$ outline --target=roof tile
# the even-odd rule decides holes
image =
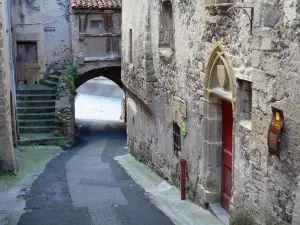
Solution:
[[[74,8],[89,8],[93,9],[110,8],[121,8],[122,4],[121,0],[71,0],[71,7]]]

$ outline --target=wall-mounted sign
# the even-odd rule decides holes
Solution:
[[[55,27],[44,27],[44,31],[47,32],[54,32],[55,31]]]
[[[186,137],[187,134],[186,123],[184,120],[181,124],[181,132],[184,138],[185,137]]]
[[[268,142],[269,152],[278,156],[279,158],[280,149],[279,151],[280,143],[280,134],[281,134],[284,123],[284,118],[283,111],[272,107],[272,113],[273,113],[271,122],[270,123],[268,134]]]

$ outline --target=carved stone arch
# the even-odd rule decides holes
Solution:
[[[221,43],[217,42],[214,46],[211,54],[206,68],[205,85],[205,96],[207,100],[211,94],[215,94],[222,98],[234,102],[235,100],[235,80],[233,71],[231,63],[228,57],[224,48]]]
[[[234,147],[235,119],[234,121],[235,113],[235,108],[236,88],[233,70],[231,63],[222,44],[218,42],[214,45],[206,67],[205,86],[204,94],[206,101],[204,107],[204,137],[202,149],[202,154],[203,162],[201,168],[202,169],[200,183],[200,187],[202,195],[202,199],[207,202],[212,203],[221,202],[222,182],[222,120],[222,105],[224,100],[232,104],[233,119],[232,136],[232,162],[234,162]]]

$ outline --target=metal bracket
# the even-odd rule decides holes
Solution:
[[[242,7],[234,6],[230,8],[227,11],[227,16],[232,19],[236,17],[240,11],[241,11],[246,14],[250,22],[250,35],[252,35],[253,25],[254,11],[254,7]],[[249,12],[249,8],[250,10],[250,15]]]

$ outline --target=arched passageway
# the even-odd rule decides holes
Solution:
[[[99,76],[105,77],[117,84],[121,89],[123,89],[123,85],[121,79],[121,67],[103,67],[105,68],[101,68],[90,70],[88,72],[81,74],[79,74],[76,80],[76,86],[77,88],[89,80],[94,79],[92,78],[101,77]]]
[[[78,76],[76,83],[78,95],[75,101],[75,117],[77,122],[88,121],[92,120],[95,121],[103,120],[124,121],[125,109],[123,106],[125,93],[122,89],[123,86],[121,80],[121,71],[119,67],[113,67],[109,68],[105,68],[92,70]]]

